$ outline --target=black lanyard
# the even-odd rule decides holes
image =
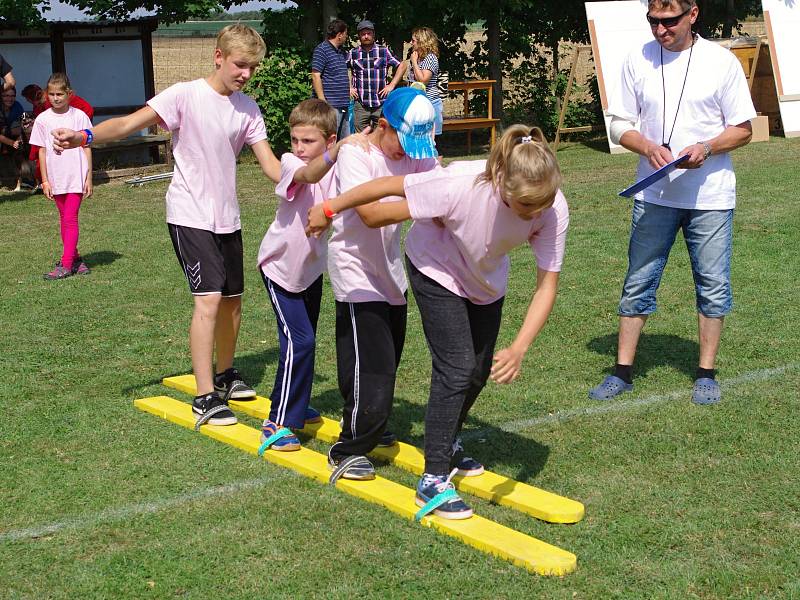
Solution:
[[[686,71],[673,122],[669,137],[665,141],[666,101],[666,92],[663,62],[663,47],[660,45],[660,56],[661,66],[663,103],[662,108],[662,146],[671,151],[670,143],[674,130],[678,115],[687,79],[692,56],[695,38],[692,34],[692,43],[689,56],[687,63]]]

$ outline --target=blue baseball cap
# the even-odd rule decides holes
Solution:
[[[408,87],[394,89],[386,98],[383,104],[382,115],[397,132],[398,138],[405,153],[413,159],[434,158],[438,155],[434,139],[434,131],[435,111],[433,105],[422,91]]]

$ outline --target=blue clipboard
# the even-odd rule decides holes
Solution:
[[[684,155],[662,167],[646,177],[627,188],[619,193],[619,196],[624,197],[631,197],[638,192],[646,188],[666,176],[684,161],[688,159],[689,155]]]

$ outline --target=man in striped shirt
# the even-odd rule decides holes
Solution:
[[[370,20],[363,20],[358,24],[357,29],[360,45],[350,51],[348,62],[351,72],[351,84],[350,95],[355,99],[354,112],[355,129],[358,133],[368,125],[375,127],[380,116],[384,99],[397,85],[402,78],[407,68],[404,62],[399,61],[386,46],[375,43],[375,26]],[[388,67],[394,67],[394,74],[390,83],[386,84]]]
[[[337,19],[330,22],[327,28],[327,39],[318,45],[313,52],[311,78],[315,97],[327,102],[337,111],[337,139],[341,140],[350,134],[348,113],[350,94],[350,83],[348,73],[347,55],[342,47],[347,38],[348,29],[346,24],[343,20]]]

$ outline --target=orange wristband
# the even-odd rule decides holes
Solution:
[[[81,144],[81,147],[85,147],[87,145],[88,137],[86,130],[81,130],[79,132],[83,138],[83,140]]]
[[[329,202],[326,198],[322,203],[322,207],[324,215],[329,219],[332,219],[337,213],[332,210],[330,206]]]

